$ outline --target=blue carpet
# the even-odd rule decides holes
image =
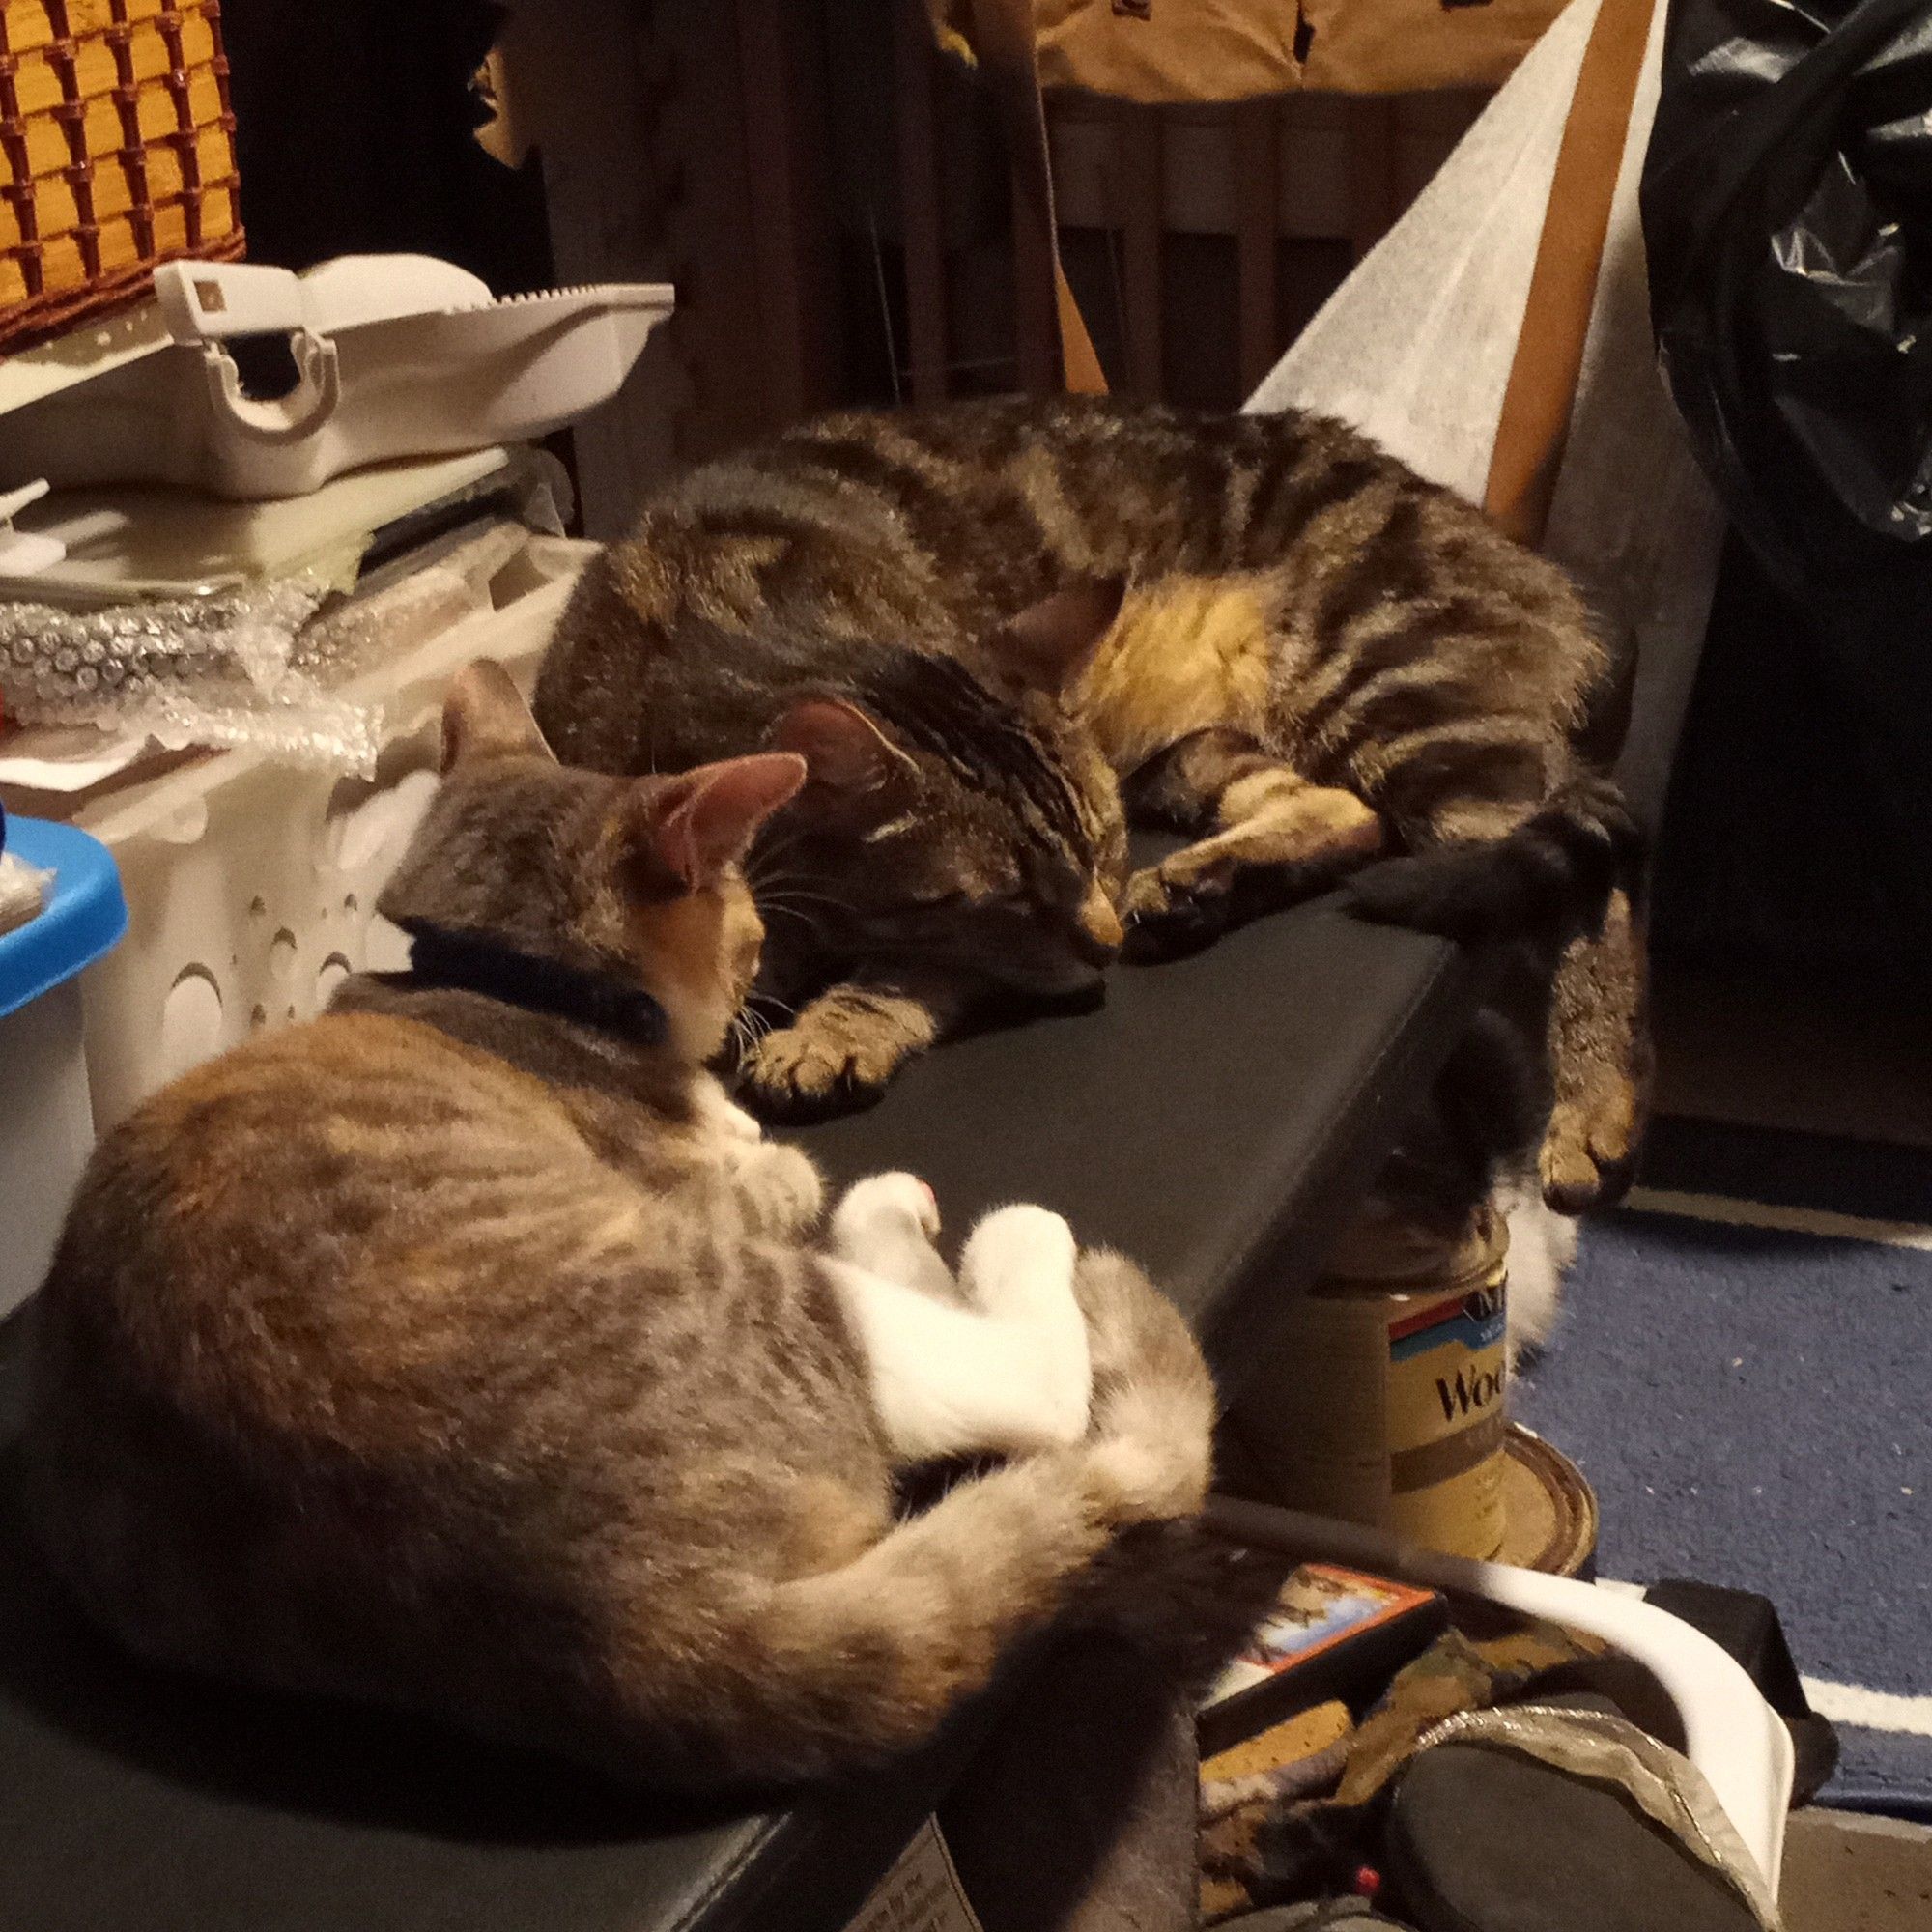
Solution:
[[[1901,1810],[1932,1801],[1932,1250],[1731,1223],[1634,1208],[1586,1230],[1555,1341],[1518,1393],[1520,1418],[1578,1461],[1602,1502],[1601,1575],[1644,1583],[1674,1575],[1760,1592],[1776,1603],[1805,1678],[1928,1702],[1870,1708],[1833,1690],[1813,1696],[1838,1721],[1845,1757],[1828,1795],[1892,1797]],[[1672,1173],[1646,1162],[1645,1184],[1704,1194],[1698,1183],[1720,1179],[1734,1206],[1703,1196],[1699,1215],[1754,1211],[1736,1197],[1932,1224],[1932,1162],[1890,1154],[1867,1164],[1843,1144],[1707,1128]],[[1878,1169],[1884,1199],[1861,1198],[1845,1179]],[[1844,1719],[1861,1708],[1889,1727],[1861,1729]]]

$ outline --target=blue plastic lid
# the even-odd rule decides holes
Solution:
[[[91,836],[68,826],[10,815],[5,821],[5,847],[28,864],[55,873],[43,912],[24,925],[0,936],[0,1017],[13,1012],[77,973],[112,949],[126,933],[128,919],[117,867],[106,848]]]

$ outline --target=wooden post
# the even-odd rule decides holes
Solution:
[[[900,0],[895,14],[895,126],[902,219],[910,394],[915,404],[931,404],[948,393],[947,282],[937,142],[933,67],[935,55],[924,0]]]
[[[1164,207],[1164,150],[1162,118],[1156,107],[1122,106],[1115,114],[1115,180],[1119,204],[1115,214],[1122,235],[1123,319],[1130,388],[1142,400],[1159,400],[1164,390],[1163,355],[1162,241]]]
[[[1603,0],[1586,46],[1559,149],[1515,360],[1506,385],[1485,496],[1485,509],[1510,535],[1529,545],[1541,542],[1565,447],[1634,100],[1646,52],[1655,0]]]
[[[1064,386],[1056,290],[1056,256],[1050,208],[1017,164],[1010,170],[1015,355],[1020,385],[1029,393],[1044,395],[1059,392]]]
[[[1277,356],[1278,195],[1280,163],[1279,108],[1273,99],[1241,102],[1235,108],[1234,134],[1235,202],[1236,214],[1238,297],[1238,360],[1243,394],[1252,392],[1271,368]]]
[[[775,423],[792,420],[829,404],[833,391],[831,250],[825,173],[825,125],[817,10],[797,0],[736,0],[752,242],[757,275],[769,412]]]
[[[1032,0],[973,0],[974,41],[981,71],[999,106],[1007,132],[1011,184],[1016,354],[1022,386],[1038,394],[1058,391],[1105,392],[1106,380],[1059,262],[1055,226],[1049,125],[1036,62]]]
[[[1396,164],[1396,103],[1389,99],[1351,98],[1346,101],[1347,151],[1349,163],[1350,238],[1357,262],[1375,246],[1393,224],[1400,210],[1400,191]]]

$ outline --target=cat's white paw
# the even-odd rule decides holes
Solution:
[[[971,1299],[991,1314],[1027,1319],[1073,1302],[1072,1279],[1077,1248],[1065,1219],[1042,1208],[1022,1204],[992,1210],[977,1224],[960,1258],[959,1282]]]
[[[915,1232],[929,1243],[936,1240],[942,1227],[936,1197],[927,1182],[909,1173],[888,1172],[865,1178],[849,1186],[834,1212],[830,1228],[833,1243],[844,1257],[866,1265],[862,1251],[880,1235],[894,1238]]]
[[[833,1213],[829,1233],[831,1249],[840,1258],[886,1280],[952,1302],[958,1298],[952,1277],[933,1244],[941,1226],[936,1198],[926,1182],[907,1173],[888,1173],[866,1178],[849,1188]]]
[[[1022,1205],[995,1210],[978,1223],[962,1254],[958,1278],[963,1292],[990,1318],[1018,1329],[1028,1338],[1027,1365],[1037,1383],[1036,1405],[1040,1425],[1049,1440],[1067,1444],[1083,1438],[1088,1426],[1093,1381],[1087,1325],[1072,1286],[1078,1246],[1065,1218],[1036,1206]]]

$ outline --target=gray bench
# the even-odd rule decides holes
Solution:
[[[987,1932],[1044,1926],[1105,1867],[1115,1831],[1180,1746],[1161,1690],[1089,1646],[1039,1664],[960,1718],[949,1738],[886,1776],[735,1812],[645,1803],[573,1775],[378,1714],[280,1704],[144,1669],[79,1627],[22,1540],[12,1477],[21,1337],[18,1320],[0,1328],[0,1925],[7,1932],[835,1932],[935,1806]],[[1281,1359],[1273,1313],[1309,1279],[1326,1240],[1386,1151],[1398,1113],[1426,1086],[1470,1009],[1472,973],[1463,956],[1438,941],[1363,925],[1321,903],[1257,923],[1187,961],[1116,973],[1104,1009],[980,1034],[915,1065],[873,1111],[813,1127],[802,1138],[837,1179],[893,1164],[930,1179],[956,1233],[984,1205],[1024,1197],[1061,1208],[1086,1239],[1114,1243],[1141,1261],[1197,1324],[1231,1411],[1230,1453],[1280,1424],[1296,1364]],[[1192,1884],[1180,1850],[1163,1867],[1172,1883]],[[1167,1922],[1188,1922],[1184,1895]]]

